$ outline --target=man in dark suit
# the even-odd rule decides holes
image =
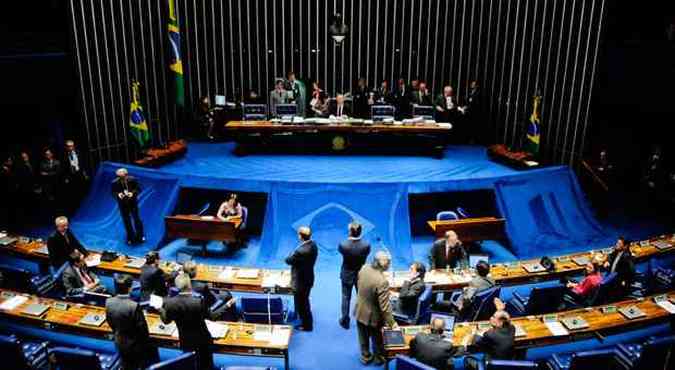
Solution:
[[[168,274],[159,267],[159,253],[156,251],[149,251],[145,257],[145,264],[141,268],[141,272],[139,277],[141,288],[141,301],[146,301],[150,299],[150,295],[156,295],[164,298],[168,294],[167,281],[172,280],[177,274]]]
[[[157,347],[151,343],[147,323],[140,305],[132,300],[129,295],[133,279],[128,274],[122,274],[117,277],[115,282],[117,295],[106,300],[106,321],[113,331],[115,344],[121,358],[121,369],[128,370],[144,369],[160,360]]]
[[[67,140],[65,143],[64,154],[62,162],[63,166],[63,176],[64,194],[68,199],[66,200],[69,208],[74,210],[86,189],[86,184],[89,178],[86,172],[86,165],[84,156],[76,148],[73,140]]]
[[[195,280],[197,273],[197,264],[192,260],[184,262],[183,266],[183,270],[191,279],[192,291],[201,296],[205,304],[209,311],[210,319],[213,320],[234,321],[238,321],[238,316],[236,306],[236,300],[229,291],[222,288],[218,294],[209,287],[207,283]],[[225,303],[214,311],[211,311],[212,306],[220,299]]]
[[[334,103],[329,104],[329,114],[337,118],[341,118],[345,119],[351,117],[352,113],[351,106],[345,102],[345,97],[341,94],[337,94],[336,98]]]
[[[338,249],[343,257],[343,261],[340,274],[340,278],[342,283],[342,302],[341,311],[342,315],[339,321],[340,326],[346,329],[349,329],[349,312],[352,289],[357,286],[357,280],[358,272],[365,263],[367,258],[370,253],[371,246],[368,242],[362,240],[362,226],[358,223],[354,221],[348,225],[349,233],[349,238],[339,244]]]
[[[388,270],[391,263],[391,257],[387,252],[379,251],[375,255],[373,263],[364,265],[359,272],[358,277],[357,301],[355,311],[355,317],[357,321],[357,329],[361,353],[360,360],[364,365],[374,362],[377,366],[385,363],[382,329],[386,326],[394,329],[399,328],[393,317],[390,301],[389,283],[383,272]],[[371,353],[371,341],[373,350]]]
[[[165,325],[175,321],[179,333],[180,347],[184,352],[196,351],[198,368],[212,370],[213,366],[213,359],[212,346],[213,340],[205,322],[209,317],[208,308],[202,299],[193,295],[190,277],[186,274],[179,274],[175,280],[175,286],[181,292],[176,296],[165,299],[160,310],[160,316]]]
[[[629,246],[624,237],[619,237],[612,252],[609,255],[604,263],[604,267],[611,273],[616,273],[622,289],[628,289],[633,281],[635,273],[635,265],[634,258],[630,250]]]
[[[454,231],[450,230],[446,232],[444,239],[437,240],[433,245],[430,254],[430,263],[432,269],[439,269],[464,268],[468,267],[468,255],[457,235]]]
[[[352,93],[354,105],[354,113],[356,117],[363,118],[367,118],[369,115],[369,109],[368,100],[370,93],[365,78],[359,78],[357,84]]]
[[[89,270],[84,260],[84,256],[77,251],[73,251],[70,255],[70,262],[64,270],[62,274],[62,282],[67,295],[70,296],[78,295],[86,291],[96,293],[106,293],[106,289],[95,274]]]
[[[397,111],[397,118],[400,119],[411,116],[411,106],[412,94],[404,79],[400,78],[398,81],[397,88],[394,94],[394,98],[395,104]]]
[[[318,249],[316,243],[311,238],[311,230],[308,226],[303,226],[298,229],[298,236],[301,243],[285,260],[286,264],[291,265],[291,285],[294,296],[294,306],[301,320],[301,325],[296,328],[302,331],[313,331],[313,318],[309,299],[312,288],[314,284],[314,268],[318,255]]]
[[[140,243],[145,241],[143,226],[139,213],[138,202],[138,198],[142,189],[137,180],[133,177],[128,175],[128,171],[124,168],[121,168],[116,171],[117,178],[112,182],[112,195],[117,200],[120,212],[123,220],[127,235],[127,243],[130,244]]]
[[[410,275],[410,278],[404,282],[398,294],[397,301],[397,311],[409,316],[413,316],[417,309],[419,298],[425,289],[424,277],[426,273],[426,267],[420,262],[414,262],[410,267],[409,271]]]
[[[454,369],[452,357],[460,353],[462,351],[452,346],[452,342],[444,340],[443,335],[445,327],[445,321],[439,318],[435,318],[431,323],[430,334],[421,332],[416,335],[410,343],[410,353],[413,358],[420,362],[439,370]]]
[[[434,103],[434,105],[436,112],[436,121],[441,122],[447,122],[456,123],[455,120],[457,116],[459,107],[454,92],[453,88],[450,86],[444,86],[443,93],[438,95]]]
[[[49,256],[50,265],[55,269],[59,269],[64,263],[68,262],[71,253],[76,250],[86,257],[89,253],[82,245],[69,228],[69,222],[66,216],[59,216],[55,220],[56,231],[50,235],[47,241],[47,245]]]
[[[510,316],[505,310],[505,305],[499,298],[495,298],[494,301],[496,311],[490,319],[491,328],[481,335],[474,332],[472,343],[469,347],[471,351],[480,352],[485,353],[485,361],[492,359],[498,359],[509,360],[514,358],[514,350],[515,328],[510,321]],[[479,367],[475,360],[468,357],[466,363],[469,369],[478,369]]]
[[[413,96],[412,99],[413,103],[418,105],[425,106],[432,106],[432,97],[430,93],[427,88],[426,82],[420,81],[418,86],[419,86],[417,90],[413,92]]]

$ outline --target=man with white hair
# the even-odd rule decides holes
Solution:
[[[373,362],[377,365],[385,364],[385,357],[382,330],[384,326],[394,328],[398,327],[393,317],[390,301],[389,284],[384,272],[388,270],[391,263],[391,256],[386,251],[377,251],[372,264],[365,264],[359,272],[357,281],[358,293],[355,311],[355,317],[357,321],[357,328],[361,352],[360,360],[364,365]],[[371,354],[371,340],[373,351]]]
[[[469,267],[468,255],[457,235],[454,231],[450,230],[445,233],[445,238],[437,240],[433,245],[430,254],[430,261],[431,269],[450,269],[458,267],[462,268]]]
[[[180,348],[186,352],[195,351],[197,356],[198,369],[207,369],[211,370],[213,367],[213,356],[211,347],[213,342],[212,338],[205,323],[205,319],[209,319],[209,311],[203,299],[192,294],[191,278],[187,274],[183,273],[175,278],[175,287],[180,291],[178,295],[164,299],[160,312],[161,320],[166,324],[175,321],[178,330],[180,342]]]
[[[127,169],[123,168],[119,168],[116,172],[117,177],[112,184],[112,196],[116,199],[125,227],[128,245],[145,242],[145,239],[142,222],[140,218],[138,206],[138,198],[141,191],[142,190],[137,180],[133,177],[128,175]]]
[[[468,348],[473,352],[481,352],[485,354],[484,362],[493,359],[502,359],[507,360],[513,358],[514,352],[515,328],[510,321],[510,315],[505,310],[505,305],[499,298],[495,298],[494,303],[496,311],[490,318],[491,328],[481,335],[474,335],[472,339],[472,343]],[[468,369],[478,369],[479,365],[476,359],[472,357],[468,357],[465,361],[465,364]]]
[[[47,245],[50,263],[54,269],[58,269],[69,261],[69,257],[74,250],[78,250],[82,255],[86,256],[89,254],[85,247],[82,245],[69,228],[69,222],[67,217],[63,216],[60,216],[55,219],[55,225],[56,229],[49,237],[47,241]]]

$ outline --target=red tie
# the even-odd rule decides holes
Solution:
[[[83,267],[80,267],[79,270],[82,280],[84,280],[86,284],[90,284],[94,282],[93,281],[89,275],[86,272]]]

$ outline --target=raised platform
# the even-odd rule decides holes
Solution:
[[[337,254],[337,243],[345,237],[347,223],[355,219],[364,225],[365,236],[377,247],[389,248],[396,264],[405,265],[416,257],[411,246],[410,214],[408,210],[409,194],[450,192],[483,189],[494,191],[499,216],[506,218],[506,230],[512,253],[521,258],[566,252],[579,248],[608,245],[612,239],[593,218],[572,171],[566,167],[548,167],[522,173],[489,161],[483,147],[455,146],[447,148],[443,160],[424,157],[387,155],[373,156],[341,155],[252,155],[240,158],[233,154],[234,144],[191,143],[187,156],[155,170],[128,166],[131,174],[139,178],[145,190],[141,197],[141,212],[147,226],[148,243],[132,249],[121,243],[124,239],[123,230],[116,205],[109,193],[109,185],[119,164],[105,163],[100,166],[91,193],[74,219],[73,226],[85,243],[101,249],[115,249],[137,255],[159,246],[164,234],[163,217],[173,213],[181,189],[190,188],[259,193],[265,198],[264,215],[256,262],[258,266],[277,267],[297,243],[295,228],[304,224],[311,225],[320,248],[320,263],[334,264]]]

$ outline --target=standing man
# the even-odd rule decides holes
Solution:
[[[304,117],[306,113],[306,109],[305,105],[306,101],[306,91],[304,83],[296,79],[295,73],[292,70],[287,73],[288,86],[286,87],[291,95],[291,99],[296,103],[297,107],[297,115]]]
[[[295,328],[302,331],[313,331],[313,319],[310,302],[310,296],[311,290],[314,284],[314,267],[318,254],[318,249],[316,243],[311,238],[311,230],[308,226],[303,226],[298,229],[298,236],[301,243],[284,261],[291,266],[291,285],[294,295],[294,306],[300,317],[301,321],[301,325]]]
[[[468,267],[468,255],[457,235],[454,231],[450,230],[445,233],[445,239],[438,240],[433,244],[430,255],[430,263],[432,269],[449,269],[459,267],[461,268]]]
[[[212,338],[204,320],[209,318],[208,308],[201,298],[193,296],[190,277],[184,273],[177,276],[175,280],[175,287],[180,291],[177,296],[164,299],[163,305],[160,309],[160,316],[165,325],[175,321],[179,333],[180,347],[184,352],[196,351],[198,369],[209,370],[213,368]]]
[[[145,264],[141,267],[141,271],[139,279],[141,287],[141,301],[148,301],[153,294],[164,298],[168,294],[167,281],[171,279],[171,275],[163,271],[159,266],[159,253],[156,251],[149,251],[145,257]]]
[[[342,283],[342,296],[341,317],[338,323],[345,329],[349,329],[349,313],[352,291],[353,287],[358,288],[357,283],[358,273],[365,263],[367,258],[370,253],[371,247],[368,242],[362,240],[362,226],[354,220],[348,227],[348,231],[349,235],[348,239],[339,244],[338,249],[343,257],[343,261],[340,274],[340,278]]]
[[[121,358],[121,369],[128,370],[144,369],[160,360],[157,347],[151,344],[146,320],[140,305],[131,299],[129,293],[133,280],[131,276],[126,274],[120,274],[115,280],[117,295],[106,300],[106,320],[113,331],[115,344]]]
[[[617,241],[612,251],[609,255],[604,263],[604,267],[611,273],[616,273],[617,277],[622,289],[628,290],[634,278],[635,272],[635,265],[634,258],[624,237],[620,236]]]
[[[270,114],[275,117],[277,116],[276,107],[279,104],[285,104],[289,103],[290,99],[290,95],[284,87],[284,79],[277,79],[275,83],[275,89],[270,92],[270,100],[269,104]]]
[[[358,275],[358,294],[355,312],[355,317],[357,321],[357,328],[361,350],[360,361],[365,365],[374,362],[377,366],[385,363],[382,329],[386,326],[394,329],[398,327],[393,317],[390,301],[389,284],[384,272],[388,270],[391,263],[391,257],[387,252],[379,251],[375,256],[373,263],[362,267]],[[371,342],[372,340],[373,353],[371,353]]]
[[[407,85],[405,80],[402,78],[398,78],[397,88],[395,92],[395,100],[397,117],[399,120],[411,116],[411,101],[412,95]]]
[[[458,106],[457,101],[454,95],[454,89],[448,85],[443,88],[443,93],[438,95],[434,104],[437,112],[436,116],[436,120],[440,122],[450,122],[455,123],[455,119],[457,114]]]
[[[343,94],[338,94],[335,99],[335,103],[329,105],[329,114],[334,117],[343,119],[347,118],[352,115],[352,111],[350,106],[345,102],[345,98]]]
[[[117,177],[112,184],[112,195],[117,201],[127,234],[127,241],[128,245],[145,242],[145,239],[142,222],[140,218],[138,206],[138,198],[141,191],[142,190],[137,180],[133,177],[128,175],[127,169],[123,168],[119,168],[116,172]],[[132,225],[132,217],[133,219],[133,228]]]
[[[369,115],[369,109],[368,98],[370,94],[365,78],[359,78],[357,84],[352,93],[354,105],[354,113],[356,117],[361,118],[367,118]]]
[[[85,167],[84,159],[76,148],[73,140],[67,140],[65,143],[64,159],[63,163],[65,164],[64,173],[64,182],[66,185],[70,185],[74,188],[78,189],[88,180],[88,176],[84,167]]]
[[[49,256],[49,260],[51,265],[54,269],[58,269],[69,261],[69,257],[74,250],[79,251],[83,256],[88,256],[89,252],[82,245],[69,228],[69,223],[68,218],[64,216],[60,216],[55,219],[56,230],[50,235],[47,241],[47,245]]]

